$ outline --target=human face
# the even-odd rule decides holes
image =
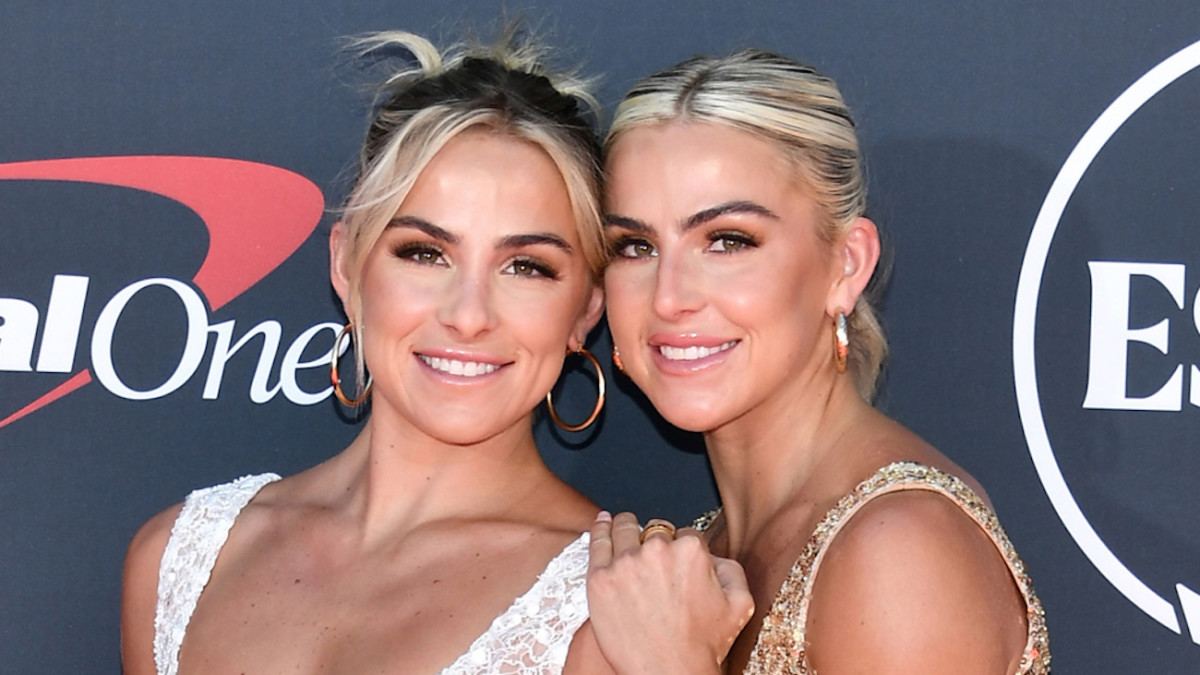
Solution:
[[[821,210],[796,177],[795,168],[769,143],[731,127],[704,123],[673,123],[629,130],[616,143],[608,161],[607,234],[614,256],[605,276],[609,326],[627,372],[669,422],[692,431],[710,431],[765,409],[775,414],[790,401],[801,401],[818,378],[833,378],[829,304],[844,270],[838,255],[817,235]]]
[[[585,263],[566,186],[553,161],[538,146],[498,133],[475,129],[456,136],[443,147],[423,171],[382,236],[367,255],[361,271],[362,350],[373,378],[372,413],[375,422],[405,425],[446,443],[471,444],[508,432],[528,433],[528,416],[558,378],[567,348],[578,348],[600,312],[602,296]]]

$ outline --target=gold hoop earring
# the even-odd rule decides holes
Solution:
[[[368,377],[368,381],[365,389],[360,396],[354,399],[347,397],[341,387],[338,366],[342,342],[346,336],[352,332],[353,328],[352,324],[348,323],[344,327],[335,341],[331,357],[331,381],[335,397],[344,405],[348,407],[357,407],[363,404],[370,394],[373,383],[372,378]]]
[[[849,349],[849,342],[846,316],[840,308],[836,312],[833,329],[835,365],[838,373],[844,373],[847,369]]]
[[[577,425],[568,425],[559,417],[553,405],[552,392],[548,392],[546,398],[546,405],[552,420],[565,431],[574,432],[582,431],[595,422],[605,403],[606,387],[605,378],[599,362],[587,349],[582,348],[574,352],[587,358],[593,366],[596,372],[598,383],[598,399],[592,412],[585,421]]]
[[[623,373],[625,372],[625,368],[621,359],[620,355],[619,348],[614,344],[612,352],[612,358],[614,366],[621,372]]]

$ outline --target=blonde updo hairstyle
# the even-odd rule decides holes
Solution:
[[[604,146],[610,150],[625,132],[635,128],[679,122],[701,122],[727,125],[773,143],[790,162],[821,207],[824,216],[819,234],[826,243],[835,242],[866,209],[866,189],[855,125],[835,82],[808,66],[764,50],[746,49],[723,58],[695,57],[639,81],[619,104]],[[847,318],[850,343],[849,366],[861,397],[871,401],[887,352],[887,344],[869,295],[873,295],[878,279],[874,278]]]
[[[450,140],[468,130],[483,129],[532,143],[552,159],[567,187],[581,246],[594,280],[599,279],[607,259],[599,208],[600,174],[600,149],[592,121],[597,116],[598,105],[583,81],[568,73],[552,73],[544,63],[545,48],[514,27],[508,28],[496,45],[458,45],[442,53],[423,37],[400,31],[375,34],[354,41],[354,47],[364,56],[400,51],[411,55],[410,65],[388,76],[377,95],[377,107],[359,156],[357,178],[343,209],[345,271],[349,279],[349,302],[346,310],[354,327],[356,341],[361,344],[362,314],[360,287],[364,262],[429,162]],[[358,379],[361,387],[366,373],[361,349],[356,351]]]

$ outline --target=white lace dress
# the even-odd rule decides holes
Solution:
[[[584,533],[550,561],[533,586],[502,613],[442,675],[477,675],[497,673],[512,675],[558,675],[562,670],[573,635],[587,619],[586,576],[588,561],[588,533]],[[179,650],[192,614],[237,515],[262,487],[280,478],[276,474],[246,476],[229,483],[195,491],[188,496],[173,528],[160,565],[154,639],[155,659],[159,675],[177,675]]]

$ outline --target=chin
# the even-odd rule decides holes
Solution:
[[[702,433],[717,428],[729,420],[725,410],[712,406],[696,405],[695,401],[679,404],[662,403],[652,401],[661,416],[671,424],[685,431]]]

